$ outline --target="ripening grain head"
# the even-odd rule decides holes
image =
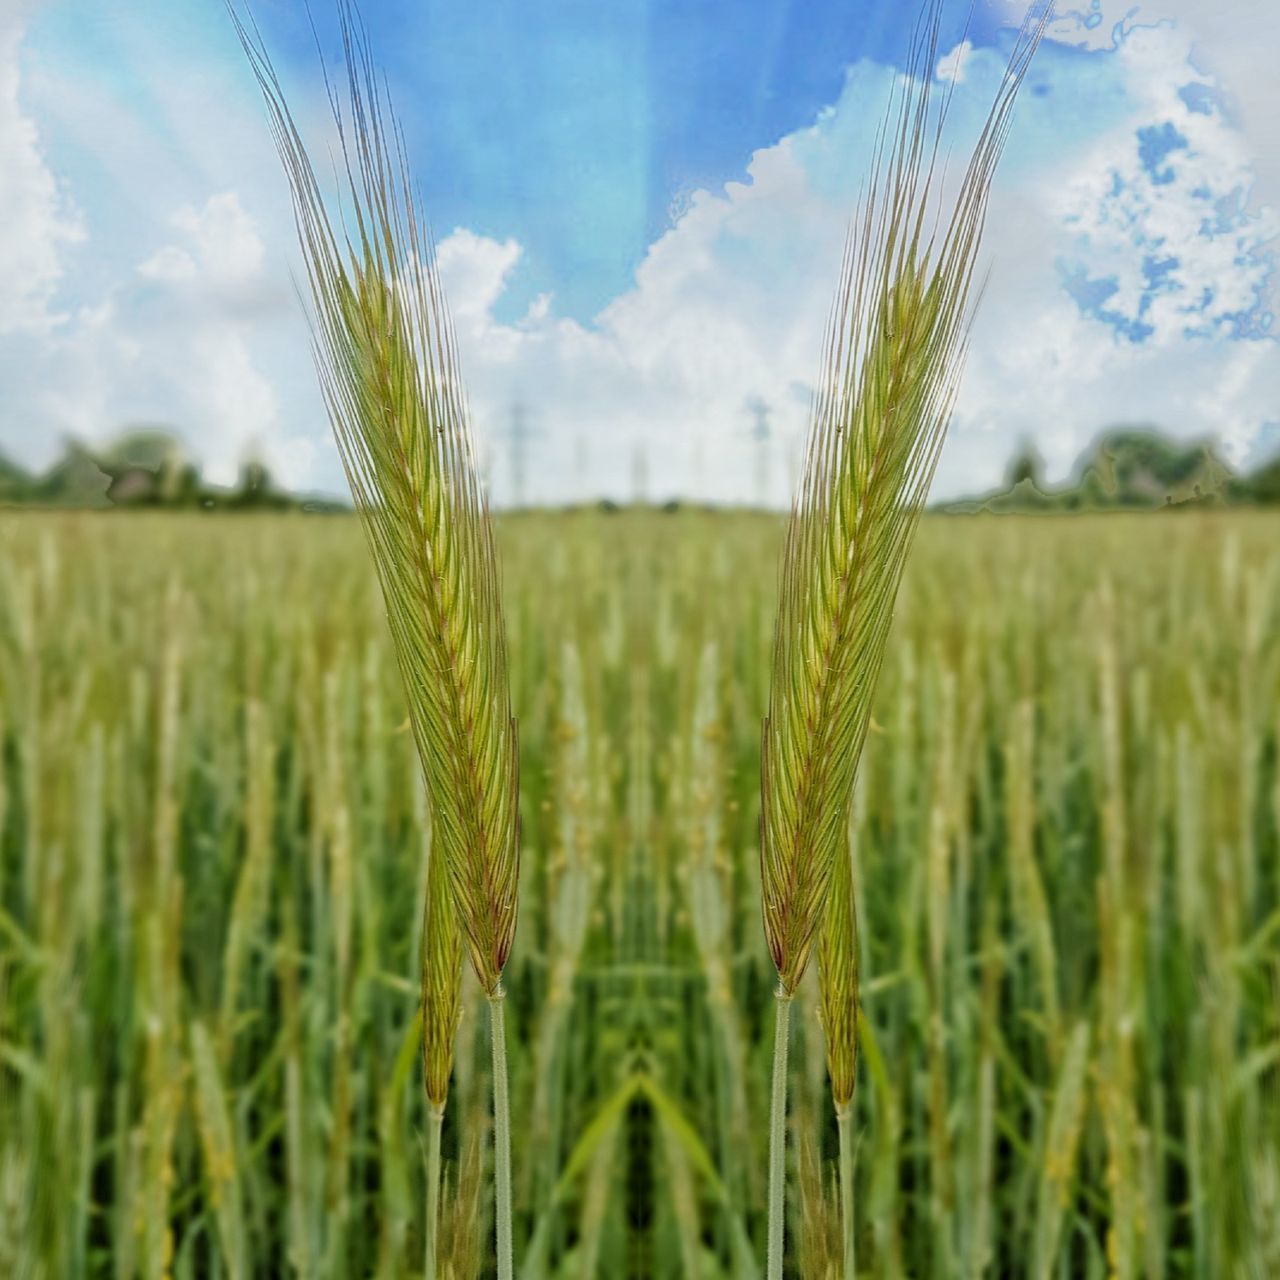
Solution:
[[[940,5],[935,2],[922,22],[894,105],[882,133],[876,167],[862,213],[852,228],[831,319],[801,488],[794,505],[784,553],[769,705],[762,742],[761,858],[765,933],[784,993],[794,991],[807,965],[818,931],[837,853],[845,847],[846,814],[905,558],[935,467],[963,365],[975,264],[992,178],[1008,129],[1013,102],[1038,38],[1038,27],[1023,34],[957,193],[943,208],[936,166],[945,108],[932,101]]]
[[[498,992],[516,926],[518,794],[516,729],[510,708],[505,638],[491,525],[477,470],[449,321],[427,232],[417,212],[397,125],[374,71],[365,37],[352,6],[340,4],[346,61],[345,95],[331,92],[345,175],[341,224],[336,226],[262,41],[237,18],[237,27],[263,92],[289,183],[314,306],[313,351],[332,426],[377,569],[431,803],[434,856],[442,858],[460,927],[477,974],[488,993]]]

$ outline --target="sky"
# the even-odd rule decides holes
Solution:
[[[877,125],[908,50],[915,8],[898,0],[547,0],[363,0],[371,42],[400,116],[454,319],[474,423],[495,502],[678,496],[785,504],[792,488],[845,234],[856,212]],[[289,200],[255,85],[220,0],[3,0],[0,4],[0,453],[44,467],[70,437],[101,442],[132,424],[166,424],[220,483],[253,455],[292,487],[337,494],[344,485],[311,364]],[[991,487],[1023,440],[1032,442],[1059,479],[1099,431],[1115,423],[1151,423],[1182,437],[1213,436],[1232,462],[1250,466],[1280,449],[1280,276],[1280,83],[1269,63],[1280,43],[1280,7],[1267,0],[1061,0],[1024,91],[991,205],[971,354],[933,492],[941,498]],[[963,157],[980,129],[1025,9],[1015,0],[960,0],[947,6],[936,77],[956,84],[948,147]],[[321,169],[334,143],[322,79],[340,60],[331,0],[313,0],[315,31],[300,0],[255,0],[253,8]]]

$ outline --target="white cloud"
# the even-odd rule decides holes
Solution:
[[[470,398],[481,434],[492,444],[506,433],[515,404],[528,407],[541,461],[529,484],[534,497],[564,499],[578,488],[580,459],[589,458],[588,487],[620,495],[630,493],[637,449],[645,452],[653,494],[694,490],[719,499],[741,499],[753,493],[755,460],[748,401],[758,396],[772,407],[770,500],[784,501],[792,479],[790,460],[809,405],[806,382],[813,377],[848,209],[813,193],[790,141],[753,156],[748,183],[729,183],[724,196],[699,191],[676,226],[651,246],[631,290],[611,303],[589,327],[556,316],[537,304],[515,325],[493,319],[494,286],[516,260],[515,248],[459,231],[440,244],[440,258],[453,309]],[[508,467],[499,457],[495,485],[500,501],[511,493]],[[459,294],[458,285],[469,278],[476,294]]]
[[[1228,0],[1224,3],[1205,4],[1205,0],[1160,0],[1160,5],[1189,30],[1195,41],[1195,59],[1225,87],[1238,108],[1242,130],[1254,160],[1259,199],[1280,208],[1280,82],[1275,73],[1276,50],[1280,49],[1280,7],[1271,0]]]
[[[1263,413],[1280,414],[1280,375],[1277,371],[1277,354],[1271,344],[1255,343],[1235,344],[1227,359],[1214,368],[1212,380],[1205,378],[1195,390],[1195,410],[1220,438],[1229,457],[1238,462],[1248,457],[1262,432],[1262,421],[1234,412],[1236,406],[1256,402]]]
[[[223,192],[210,197],[203,207],[184,206],[173,215],[171,223],[182,235],[185,245],[167,244],[139,265],[138,270],[144,277],[168,283],[178,283],[199,279],[215,294],[231,296],[260,282],[266,247],[235,192]]]
[[[1274,74],[1275,51],[1280,47],[1280,6],[1272,0],[1078,0],[1057,0],[1048,38],[1074,47],[1096,50],[1120,48],[1129,33],[1143,25],[1173,23],[1193,40],[1195,64],[1216,77],[1237,105],[1260,185],[1272,203],[1280,203],[1280,82]],[[991,0],[1011,22],[1020,20],[1025,8],[1023,0]]]
[[[0,14],[0,174],[4,175],[0,183],[0,334],[47,331],[58,319],[53,307],[55,293],[64,270],[63,251],[83,237],[80,219],[45,162],[36,125],[24,109],[19,95],[20,75],[19,53],[26,17],[35,6],[19,2]]]
[[[961,42],[939,59],[936,70],[936,76],[940,81],[953,82],[958,85],[964,82],[967,62],[973,51],[973,43],[966,39]]]
[[[264,291],[263,242],[235,192],[215,194],[201,208],[183,206],[169,220],[178,237],[147,257],[136,270],[148,286],[140,295],[120,286],[106,302],[71,316],[47,348],[46,356],[62,375],[41,393],[37,406],[68,433],[94,441],[132,420],[170,422],[203,461],[207,477],[215,483],[231,483],[249,453],[260,454],[288,483],[307,483],[314,452],[310,441],[289,431],[281,416],[277,391],[254,351],[254,329],[246,320],[246,301]]]
[[[272,386],[256,366],[240,330],[221,322],[197,328],[190,341],[188,366],[195,398],[206,406],[196,426],[208,477],[216,483],[232,483],[242,462],[250,452],[261,452],[276,464],[285,459],[296,464],[299,459],[293,441],[285,440],[286,452],[278,455],[273,448],[275,431],[279,424],[277,400]]]
[[[47,465],[67,436],[99,441],[139,421],[169,425],[203,462],[211,480],[231,481],[248,452],[259,453],[282,479],[295,485],[337,484],[336,466],[317,446],[328,435],[311,365],[306,329],[290,279],[293,239],[288,197],[257,102],[239,82],[232,90],[205,64],[198,75],[174,75],[171,43],[142,56],[126,94],[108,69],[34,51],[20,62],[21,29],[8,10],[0,22],[0,166],[14,136],[41,165],[27,164],[26,209],[42,209],[45,235],[16,235],[38,219],[15,217],[10,186],[0,182],[0,336],[18,298],[24,324],[0,340],[0,384],[5,388],[0,447],[35,466]],[[121,12],[119,36],[131,49],[144,50],[148,23]],[[87,210],[68,235],[64,185]],[[6,253],[17,241],[14,255],[26,293],[14,287]],[[32,150],[32,120],[38,120],[46,146]],[[18,102],[24,104],[17,133],[10,128]],[[156,114],[156,100],[171,108]]]
[[[1245,138],[1224,122],[1221,112],[1203,104],[1195,110],[1182,95],[1189,86],[1213,87],[1210,79],[1189,71],[1187,37],[1162,28],[1133,34],[1120,52],[1129,82],[1141,96],[1146,123],[1136,133],[1131,122],[1099,140],[1081,169],[1064,184],[1059,210],[1061,221],[1076,233],[1081,267],[1092,277],[1114,279],[1117,293],[1105,305],[1133,324],[1151,328],[1158,342],[1178,338],[1188,327],[1207,333],[1228,333],[1241,315],[1255,310],[1267,284],[1266,246],[1280,233],[1280,213],[1268,211],[1250,213],[1246,207],[1254,179],[1252,158]],[[1153,263],[1158,270],[1157,283],[1152,282]]]
[[[263,367],[254,349],[254,322],[265,309],[272,320],[276,286],[266,271],[267,254],[261,233],[236,190],[211,195],[202,205],[183,205],[168,220],[177,237],[139,263],[138,272],[155,290],[152,296],[135,302],[131,316],[117,328],[139,334],[139,343],[151,351],[163,351],[168,368],[155,376],[167,378],[173,403],[182,405],[181,428],[205,463],[206,476],[215,483],[231,483],[248,455],[260,455],[288,484],[307,484],[315,452],[312,440],[296,433],[282,417],[279,398],[268,368]],[[295,307],[291,303],[283,313],[295,335],[305,343],[305,334]]]
[[[487,312],[496,304],[521,256],[521,248],[513,238],[500,242],[480,236],[464,228],[458,228],[437,246],[435,260],[452,305],[453,312],[460,317],[480,316]]]
[[[190,253],[173,245],[165,245],[138,266],[138,273],[145,278],[171,284],[189,281],[197,277],[198,269]]]
[[[1100,428],[1116,422],[1151,422],[1184,435],[1215,434],[1237,461],[1244,461],[1280,410],[1280,362],[1274,340],[1232,341],[1233,313],[1254,310],[1266,285],[1265,264],[1253,257],[1278,229],[1265,214],[1224,216],[1222,229],[1209,239],[1200,233],[1203,220],[1215,220],[1218,201],[1247,186],[1253,176],[1246,142],[1220,114],[1192,112],[1177,90],[1200,77],[1188,63],[1189,35],[1166,26],[1133,30],[1117,54],[1133,104],[1131,113],[1089,145],[1073,163],[1000,187],[988,231],[988,244],[997,247],[992,283],[974,334],[973,353],[938,486],[945,491],[973,490],[992,479],[982,457],[1004,459],[1010,441],[1022,433],[1035,438],[1053,471],[1060,475]],[[1089,314],[1061,287],[1061,267],[1081,269],[1091,279],[1113,281],[1117,291],[1098,306],[1110,319]],[[1163,139],[1166,124],[1188,141],[1156,162],[1157,182],[1142,162],[1140,129],[1153,129],[1146,141]],[[1147,259],[1175,264],[1158,270],[1155,288],[1142,268]],[[1146,340],[1129,340],[1140,323]]]

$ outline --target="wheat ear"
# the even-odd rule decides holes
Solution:
[[[934,110],[932,87],[938,52],[941,0],[930,0],[916,28],[909,60],[880,134],[869,192],[850,232],[828,331],[801,487],[793,506],[783,557],[769,705],[762,740],[761,868],[764,930],[778,976],[778,1019],[783,1026],[821,925],[837,856],[844,847],[848,807],[902,571],[938,457],[964,362],[976,259],[994,171],[1008,133],[1014,101],[1044,24],[1025,27],[953,201],[944,210],[937,162],[947,102]],[[770,1193],[768,1278],[781,1280],[785,1205],[781,1185]],[[771,1119],[771,1182],[785,1178],[785,1077],[772,1093],[782,1112]],[[775,1073],[785,1070],[785,1052],[775,1059]]]
[[[499,581],[491,524],[478,475],[452,330],[426,227],[419,216],[401,134],[384,88],[376,75],[367,36],[351,0],[338,0],[346,72],[344,95],[330,88],[343,174],[342,225],[335,226],[261,36],[232,9],[232,16],[267,103],[272,131],[291,187],[296,223],[314,306],[313,344],[316,367],[345,472],[372,551],[427,787],[433,826],[433,856],[442,859],[455,918],[477,975],[490,999],[494,1035],[495,1184],[499,1277],[511,1277],[509,1124],[502,1019],[502,973],[514,939],[518,874],[518,748],[511,708]],[[448,913],[439,898],[428,907],[428,925],[440,923]],[[427,939],[423,955],[435,958],[438,939]],[[435,1019],[424,1009],[424,1037]]]

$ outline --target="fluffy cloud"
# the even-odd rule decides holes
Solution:
[[[1153,422],[1183,434],[1216,434],[1238,462],[1254,456],[1280,406],[1280,367],[1274,338],[1263,336],[1271,245],[1278,229],[1275,213],[1245,209],[1254,175],[1246,142],[1214,101],[1215,82],[1193,70],[1188,33],[1162,26],[1133,29],[1116,54],[1134,104],[1125,117],[1086,147],[1074,163],[1004,188],[994,206],[988,242],[999,247],[992,284],[975,332],[974,353],[957,413],[956,434],[939,483],[953,490],[979,483],[982,443],[999,455],[1013,433],[1033,436],[1059,475],[1095,432],[1110,421]]]
[[[26,17],[35,5],[15,2],[0,14],[0,175],[0,229],[0,335],[47,331],[57,320],[50,307],[62,272],[62,250],[84,236],[76,211],[45,162],[35,124],[23,110],[19,97],[19,53]]]
[[[1194,35],[1196,60],[1224,86],[1237,109],[1242,130],[1254,162],[1258,199],[1280,208],[1280,84],[1275,75],[1275,52],[1280,46],[1280,7],[1268,0],[1229,0],[1225,3],[1206,5],[1199,0],[1160,0],[1172,16]]]
[[[510,276],[521,256],[521,248],[514,239],[499,242],[479,236],[465,229],[458,229],[437,247],[435,261],[452,302],[452,311],[458,318],[472,318],[484,316],[493,308],[504,291]]]
[[[1194,42],[1194,64],[1213,76],[1229,92],[1254,161],[1258,181],[1272,203],[1280,203],[1280,85],[1273,74],[1274,52],[1280,45],[1280,7],[1268,0],[1098,0],[1076,4],[1068,0],[1058,0],[1048,32],[1049,38],[1070,46],[1098,51],[1117,49],[1137,27],[1173,23]],[[1022,13],[1023,0],[992,0],[1011,19]]]
[[[459,230],[440,243],[439,259],[453,305],[463,364],[480,433],[491,449],[502,447],[517,405],[525,411],[539,447],[529,489],[538,498],[566,498],[582,487],[627,495],[641,454],[654,493],[693,491],[723,500],[753,496],[757,458],[751,405],[756,399],[770,406],[769,499],[781,503],[790,488],[792,456],[805,416],[848,209],[812,191],[792,140],[753,156],[745,183],[729,183],[723,195],[698,192],[674,227],[650,248],[631,290],[611,303],[589,327],[554,315],[554,300],[542,300],[517,324],[502,324],[493,317],[494,287],[515,262],[515,250]],[[510,467],[498,457],[495,482],[499,500],[511,494]],[[478,308],[457,286],[469,277],[489,304]]]
[[[150,279],[175,284],[199,280],[214,293],[232,296],[257,284],[261,275],[265,254],[263,241],[235,192],[213,195],[201,209],[185,205],[172,216],[172,224],[185,243],[165,245],[139,266],[139,273]]]
[[[1275,218],[1243,207],[1253,174],[1248,146],[1216,98],[1217,82],[1192,66],[1188,36],[1171,28],[1134,26],[1103,73],[1124,86],[1123,103],[1109,123],[1068,138],[1061,122],[1102,92],[1056,78],[1051,95],[1024,97],[1018,124],[1021,139],[994,200],[988,237],[990,272],[964,388],[939,476],[938,494],[973,490],[995,480],[1019,437],[1035,437],[1053,472],[1061,476],[1098,429],[1117,421],[1153,421],[1182,434],[1216,433],[1237,460],[1246,459],[1280,406],[1280,366],[1272,339],[1259,337]],[[575,487],[571,463],[589,449],[594,484],[626,493],[636,448],[647,450],[654,489],[726,498],[751,495],[756,471],[749,405],[762,399],[772,410],[769,498],[781,502],[788,491],[855,181],[865,164],[858,126],[878,110],[888,83],[875,67],[852,72],[843,96],[815,125],[753,155],[745,182],[695,194],[671,229],[652,246],[630,289],[586,327],[545,314],[509,326],[493,319],[494,291],[517,261],[517,250],[460,231],[440,246],[455,285],[467,260],[477,291],[460,305],[459,338],[480,429],[498,441],[517,401],[541,411],[543,469],[533,483],[541,497],[563,497]],[[1002,67],[991,51],[975,51],[965,70],[972,103],[988,102]]]
[[[951,81],[958,85],[964,82],[967,61],[973,50],[973,43],[966,39],[957,45],[939,59],[936,71],[937,79],[944,81]]]
[[[20,15],[9,9],[0,22],[0,197],[0,380],[6,390],[0,446],[36,466],[47,464],[67,436],[94,441],[131,422],[172,424],[216,481],[231,481],[248,453],[259,453],[290,484],[317,483],[315,440],[324,438],[324,423],[309,365],[306,335],[281,247],[290,244],[286,203],[267,143],[267,167],[230,158],[237,177],[258,187],[253,204],[284,209],[284,217],[265,227],[238,189],[209,188],[222,177],[208,159],[245,112],[229,108],[214,119],[191,103],[158,128],[108,98],[90,104],[74,68],[39,63],[22,79]],[[62,155],[92,155],[92,167],[75,171],[82,186],[56,182],[46,131],[62,140]],[[158,165],[167,138],[186,133],[181,157]],[[63,185],[89,200],[94,217],[76,215]],[[209,132],[194,133],[196,117],[203,116]]]
[[[37,357],[44,373],[56,368],[58,377],[45,379],[32,404],[33,416],[58,424],[63,433],[94,441],[127,421],[174,422],[215,483],[231,482],[247,454],[260,453],[289,482],[307,483],[314,452],[313,441],[287,430],[273,382],[254,354],[252,317],[261,310],[264,286],[261,241],[234,193],[214,195],[202,209],[182,208],[170,220],[178,235],[136,267],[142,289],[118,288],[103,303],[69,314],[44,341]]]

